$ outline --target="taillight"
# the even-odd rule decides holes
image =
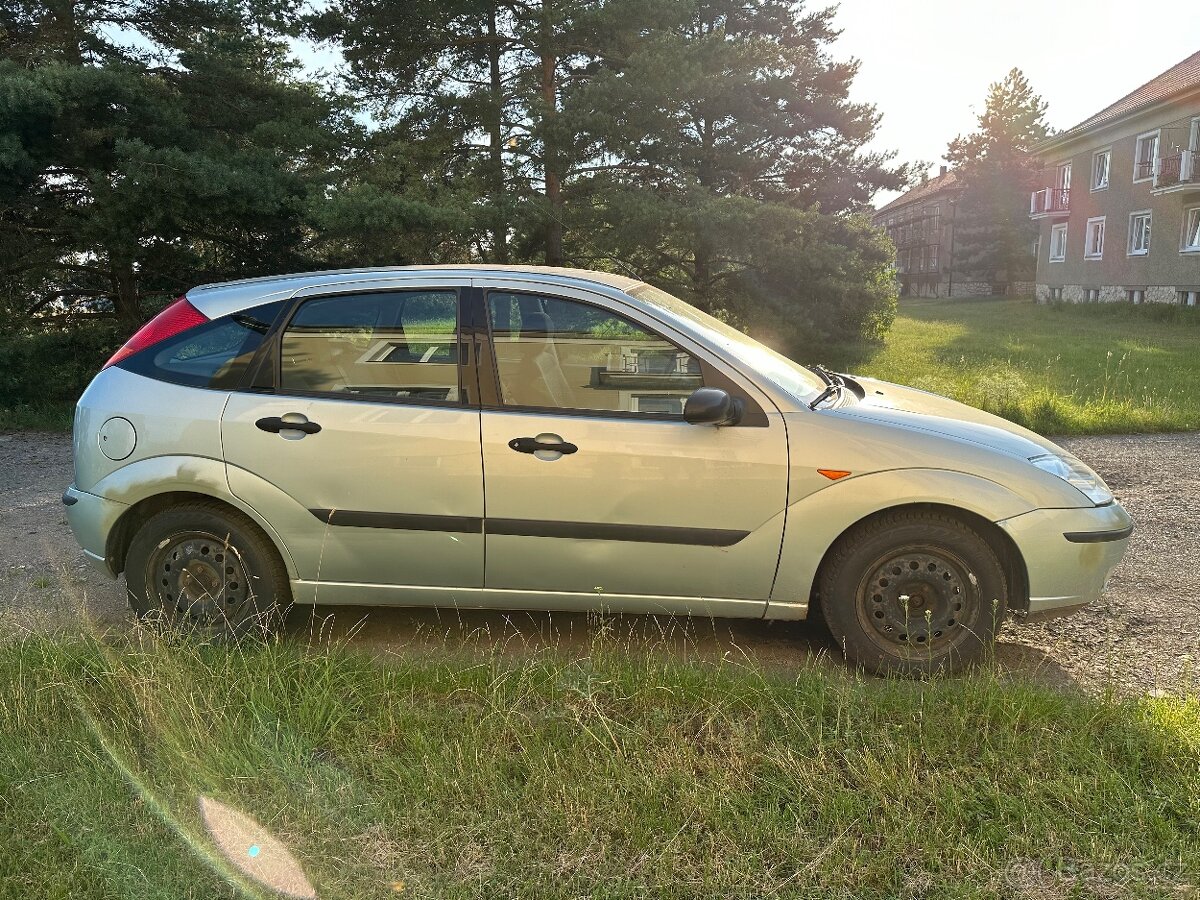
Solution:
[[[185,297],[181,297],[146,323],[106,362],[104,368],[111,366],[132,355],[189,329],[209,321],[207,317],[188,302]]]

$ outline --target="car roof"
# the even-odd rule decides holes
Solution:
[[[395,266],[343,269],[294,273],[199,285],[186,293],[188,300],[208,314],[232,312],[258,303],[290,296],[300,290],[342,284],[351,281],[366,288],[373,281],[384,281],[427,274],[459,276],[465,279],[490,275],[503,276],[528,276],[547,283],[600,285],[625,292],[642,283],[639,279],[605,272],[561,267],[504,265],[429,265],[425,266]]]

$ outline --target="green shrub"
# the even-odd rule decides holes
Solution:
[[[0,336],[0,427],[63,427],[63,414],[70,421],[70,410],[91,379],[127,336],[128,327],[106,321],[47,331],[25,328]]]

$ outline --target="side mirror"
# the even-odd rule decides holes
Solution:
[[[719,426],[735,425],[742,417],[744,405],[740,399],[733,398],[724,390],[717,388],[698,388],[686,401],[683,415],[686,423]]]

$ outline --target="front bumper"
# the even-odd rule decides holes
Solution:
[[[129,507],[125,504],[82,491],[71,485],[63,494],[62,499],[65,507],[68,524],[88,559],[96,569],[114,579],[116,574],[106,557],[106,552],[108,537],[119,518]]]
[[[1065,613],[1094,601],[1100,597],[1112,571],[1120,561],[1128,545],[1133,527],[1132,519],[1120,504],[1115,501],[1104,506],[1072,509],[1048,509],[1036,510],[996,523],[1010,536],[1023,557],[1028,577],[1029,599],[1025,613],[1032,618]]]

